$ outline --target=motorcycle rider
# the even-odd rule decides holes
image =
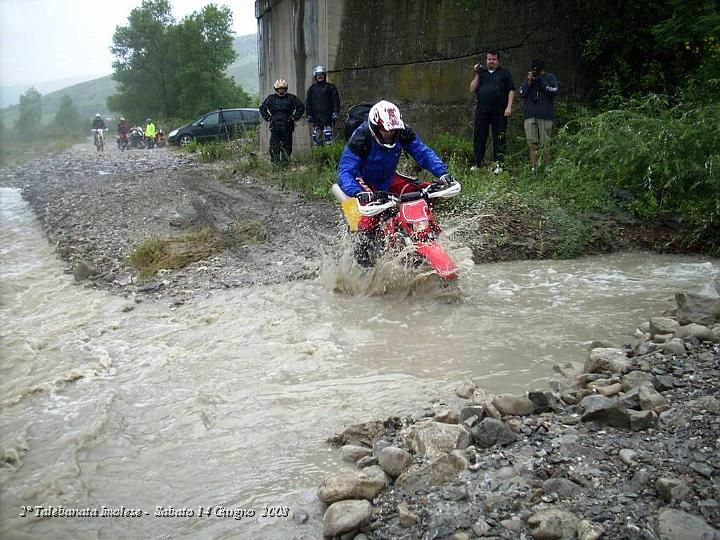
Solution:
[[[321,146],[325,143],[331,142],[333,135],[333,127],[340,111],[340,101],[337,89],[334,84],[327,82],[327,71],[321,64],[313,69],[313,84],[308,88],[306,97],[307,117],[308,122],[311,126],[312,141],[314,146]],[[323,137],[321,140],[320,131]]]
[[[121,116],[117,125],[117,131],[118,137],[124,140],[127,140],[129,131],[129,126],[125,118]]]
[[[273,85],[275,93],[268,96],[259,107],[260,114],[265,121],[269,122],[270,132],[270,156],[273,163],[281,165],[288,161],[292,153],[292,137],[296,122],[301,118],[305,110],[304,104],[293,94],[287,93],[288,85],[286,81],[278,78]]]
[[[388,101],[381,100],[370,109],[367,121],[354,131],[341,156],[338,167],[338,184],[343,192],[350,197],[356,197],[360,205],[365,205],[375,200],[375,191],[388,191],[398,195],[413,191],[418,191],[431,184],[427,182],[420,182],[400,174],[396,170],[403,149],[413,157],[418,164],[436,177],[435,183],[444,186],[450,185],[453,181],[446,165],[430,147],[426,146],[410,126],[405,124],[397,106]],[[380,216],[362,216],[358,224],[358,234],[355,253],[358,263],[364,266],[372,266],[373,260],[372,251],[379,232]]]
[[[97,112],[92,122],[91,129],[106,129],[106,125],[99,112]]]

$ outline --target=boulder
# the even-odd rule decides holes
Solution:
[[[366,468],[361,471],[344,472],[331,474],[325,477],[318,490],[318,498],[323,502],[327,504],[331,504],[338,501],[354,499],[362,499],[371,500],[386,487],[387,481],[384,472],[379,467],[375,466]]]
[[[325,537],[333,538],[345,533],[358,530],[369,524],[372,513],[372,509],[370,503],[365,500],[346,500],[332,503],[326,511],[324,515],[324,529],[323,533]]]
[[[514,432],[503,421],[493,418],[486,418],[471,428],[470,433],[473,443],[477,446],[483,448],[488,448],[496,444],[504,446],[514,442],[517,438]]]
[[[682,339],[687,339],[691,337],[696,337],[701,340],[708,341],[717,341],[715,333],[707,326],[694,323],[687,324],[689,325],[680,326],[675,333],[675,337]]]
[[[443,455],[438,458],[418,467],[408,469],[399,476],[396,481],[397,485],[403,488],[406,492],[411,493],[434,486],[444,485],[455,481],[459,473],[466,469],[468,465],[467,459],[459,452],[451,452],[453,453]]]
[[[668,334],[674,334],[680,324],[677,320],[667,317],[654,317],[649,320],[649,330],[651,337],[655,338],[657,335]]]
[[[676,509],[666,508],[659,513],[658,520],[658,532],[661,540],[720,540],[720,532],[709,525],[701,518],[696,516]]]
[[[439,423],[431,420],[425,420],[412,425],[401,433],[409,449],[418,456],[433,459],[457,449],[465,449],[470,443],[470,437],[468,432],[463,426]]]
[[[533,413],[535,409],[534,403],[528,398],[520,396],[516,396],[509,394],[501,394],[494,397],[492,401],[493,404],[502,415],[526,416]]]
[[[621,384],[622,384],[622,389],[625,393],[632,388],[643,385],[648,385],[653,386],[655,377],[651,374],[643,371],[632,371],[623,376]]]
[[[686,483],[679,479],[663,477],[657,480],[656,485],[657,492],[664,501],[669,504],[674,500],[679,502],[688,499],[692,494],[692,490],[688,487]]]
[[[678,319],[681,324],[695,323],[708,326],[720,321],[720,282],[708,283],[703,286],[695,288],[685,292],[677,293],[675,297],[678,308],[677,313]]]
[[[562,405],[556,395],[552,391],[538,390],[533,390],[528,393],[528,398],[533,402],[536,411],[540,413],[552,411],[557,412],[562,411]]]
[[[570,539],[575,537],[578,525],[580,520],[574,513],[557,508],[550,508],[539,511],[528,518],[527,523],[535,540],[551,540]]]
[[[398,477],[403,471],[409,467],[412,462],[412,457],[410,453],[400,448],[392,446],[389,446],[384,448],[379,452],[378,461],[381,468],[388,474],[394,478]]]
[[[369,448],[364,446],[348,445],[344,445],[340,450],[340,455],[342,460],[348,462],[355,463],[360,459],[368,456],[372,454],[372,450]]]
[[[631,363],[624,350],[611,348],[597,348],[592,350],[586,360],[584,368],[587,373],[626,373],[630,371]]]
[[[351,445],[360,446],[372,447],[374,443],[382,438],[385,432],[385,427],[383,422],[379,420],[374,420],[356,424],[350,426],[343,431],[332,436],[328,440],[329,443],[335,446]]]
[[[598,395],[592,395],[584,398],[580,404],[580,408],[584,411],[581,417],[581,421],[585,422],[592,421],[605,425],[621,428],[630,428],[630,419],[625,405],[618,398],[609,398]]]

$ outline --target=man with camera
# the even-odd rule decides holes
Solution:
[[[519,92],[524,101],[524,125],[526,136],[529,146],[529,155],[532,171],[536,171],[538,156],[538,144],[542,147],[543,160],[549,163],[550,156],[548,144],[549,143],[555,115],[554,106],[554,99],[558,91],[558,81],[554,74],[545,71],[545,62],[540,59],[534,59],[531,64],[531,69],[520,87]]]
[[[470,84],[470,92],[476,94],[477,102],[474,121],[474,145],[475,163],[474,168],[482,168],[489,129],[492,129],[493,145],[493,160],[495,164],[493,172],[497,173],[502,172],[501,162],[505,152],[506,140],[507,120],[511,115],[515,91],[514,82],[509,71],[500,66],[500,55],[498,50],[491,50],[486,53],[486,68],[477,63],[474,67],[475,74]]]

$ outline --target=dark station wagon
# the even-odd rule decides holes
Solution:
[[[171,131],[167,137],[168,143],[178,145],[186,145],[195,140],[203,142],[220,139],[233,139],[240,135],[247,129],[253,129],[259,126],[261,119],[259,109],[245,108],[229,108],[216,110],[202,115],[190,123]]]

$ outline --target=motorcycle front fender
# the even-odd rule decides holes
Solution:
[[[426,259],[436,274],[443,279],[450,280],[457,278],[457,274],[458,268],[442,246],[434,241],[431,242],[419,242],[414,245],[417,253]]]

